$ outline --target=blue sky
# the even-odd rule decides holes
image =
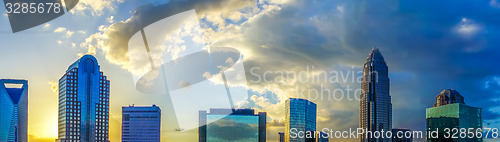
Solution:
[[[242,53],[248,80],[256,80],[249,72],[252,67],[261,67],[256,73],[262,75],[265,71],[280,72],[301,72],[314,65],[313,71],[335,71],[340,72],[359,71],[373,46],[379,48],[389,67],[393,108],[393,127],[425,130],[425,109],[433,105],[435,97],[444,89],[457,89],[465,98],[466,104],[483,108],[483,119],[487,127],[500,127],[500,69],[498,65],[500,49],[500,1],[495,0],[419,1],[366,1],[266,0],[224,1],[220,0],[204,1],[197,0],[186,2],[171,1],[99,0],[82,0],[77,7],[69,13],[47,23],[22,32],[11,34],[7,16],[0,17],[0,39],[3,43],[0,51],[0,78],[24,78],[30,80],[30,128],[29,132],[33,140],[52,139],[57,136],[57,96],[53,91],[52,84],[56,82],[70,64],[83,54],[94,54],[98,59],[102,69],[112,82],[111,89],[111,136],[113,141],[119,140],[120,106],[131,104],[158,104],[166,113],[169,108],[162,100],[165,96],[144,94],[134,89],[134,82],[127,54],[127,45],[126,34],[133,34],[129,29],[138,29],[142,21],[153,20],[172,13],[169,9],[176,8],[195,9],[201,25],[202,41],[212,46],[234,47]],[[283,131],[284,101],[287,97],[297,96],[297,87],[317,89],[323,87],[334,89],[359,88],[360,84],[356,82],[331,83],[325,82],[308,83],[294,80],[287,82],[274,81],[270,82],[247,82],[251,91],[248,101],[240,104],[262,111],[267,111],[269,119],[268,140],[277,140],[277,131]],[[312,100],[318,104],[318,128],[344,129],[357,127],[359,102],[346,100],[335,101],[329,100]],[[167,140],[185,139],[196,140],[196,131],[176,132],[174,126],[164,124],[162,133]],[[174,123],[176,118],[166,117],[162,124]]]

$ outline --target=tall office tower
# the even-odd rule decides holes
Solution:
[[[210,109],[209,114],[207,111],[203,110],[199,112],[199,142],[207,142],[230,141],[239,141],[266,142],[266,116],[267,116],[265,112],[259,112],[256,116],[253,109]]]
[[[135,142],[139,141],[144,142],[160,142],[161,116],[161,112],[160,108],[155,105],[150,106],[134,106],[122,107],[122,142]]]
[[[293,98],[289,98],[286,102],[285,111],[286,115],[285,120],[285,141],[288,142],[304,142],[307,140],[304,138],[293,138],[290,136],[290,132],[293,128],[297,130],[296,132],[316,131],[316,118],[317,108],[316,104],[310,101],[305,99]]]
[[[392,133],[393,139],[392,137],[392,142],[412,142],[413,140],[413,134],[411,130],[407,129],[392,129]]]
[[[27,142],[28,108],[28,84],[27,80],[18,80],[4,79],[0,79],[0,142]]]
[[[66,142],[87,142],[91,141],[106,142],[108,141],[109,119],[109,100],[110,92],[109,88],[110,82],[100,71],[100,67],[95,57],[91,55],[85,55],[70,65],[59,81],[59,107],[58,130],[58,139],[55,141]]]
[[[442,141],[451,142],[482,142],[484,139],[475,137],[471,138],[457,138],[453,139],[449,138],[445,138],[445,133],[444,129],[448,128],[453,134],[452,129],[457,128],[458,130],[463,129],[469,130],[470,128],[475,133],[478,128],[482,128],[482,123],[481,108],[474,107],[466,105],[463,98],[456,90],[452,90],[448,89],[441,92],[436,98],[436,105],[430,108],[426,108],[426,124],[427,130],[426,134],[429,134],[429,131],[434,131],[438,130],[437,138],[426,136],[428,142],[444,142]],[[444,101],[450,103],[442,103],[443,99]]]
[[[361,85],[361,89],[359,121],[359,127],[372,132],[377,131],[391,131],[392,127],[392,108],[391,97],[389,94],[389,85],[388,68],[382,55],[377,48],[373,48],[367,59],[364,64],[362,81]],[[365,135],[360,136],[360,142],[388,142],[392,139],[377,139],[368,137]]]

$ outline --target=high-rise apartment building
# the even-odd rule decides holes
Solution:
[[[160,135],[161,125],[161,111],[159,107],[155,105],[150,106],[134,106],[122,107],[122,142],[160,142],[161,134]]]
[[[253,109],[210,109],[209,114],[207,111],[203,110],[199,112],[199,142],[207,142],[230,141],[239,141],[266,142],[266,118],[267,114],[264,112],[260,112],[256,115]]]
[[[460,129],[464,129],[467,131],[472,131],[468,129],[472,129],[475,134],[478,128],[482,128],[482,119],[481,108],[474,107],[466,105],[464,101],[464,97],[462,96],[455,90],[448,89],[441,92],[436,98],[436,102],[434,106],[426,109],[426,124],[427,130],[426,134],[429,134],[429,131],[434,131],[438,130],[437,138],[426,136],[428,142],[482,142],[484,139],[476,137],[469,138],[469,137],[463,138],[457,137],[459,138],[445,138],[446,131],[444,129],[448,128],[451,134],[456,127],[458,133]]]
[[[27,80],[0,79],[0,142],[27,142],[28,116],[28,84]],[[15,86],[9,86],[13,84]]]
[[[372,132],[377,131],[391,131],[392,127],[392,108],[391,97],[389,94],[389,86],[390,84],[388,74],[388,67],[382,55],[378,49],[374,48],[368,56],[363,68],[363,75],[361,85],[361,89],[359,121],[359,127]],[[368,137],[365,135],[360,136],[360,142],[388,142],[392,139],[387,138],[385,139],[380,138],[378,139]]]
[[[110,82],[104,74],[100,71],[100,67],[96,58],[91,55],[85,55],[70,65],[59,81],[59,107],[58,130],[58,139],[55,141],[66,142],[87,142],[91,141],[108,142],[109,132],[109,114]]]
[[[301,132],[314,131],[316,130],[316,118],[317,108],[316,104],[310,101],[305,99],[295,98],[290,98],[284,103],[286,104],[285,109],[285,141],[288,142],[305,142],[307,138],[298,138],[300,137],[293,138],[291,137],[290,132],[292,129],[297,132]]]

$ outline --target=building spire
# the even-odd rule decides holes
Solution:
[[[367,62],[376,62],[378,61],[385,62],[383,55],[381,54],[378,48],[374,47],[367,58]]]

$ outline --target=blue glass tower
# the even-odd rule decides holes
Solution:
[[[122,107],[122,142],[135,142],[139,141],[144,142],[160,142],[161,116],[161,112],[160,108],[155,105],[150,106],[134,106]]]
[[[389,94],[389,86],[388,67],[382,55],[377,48],[371,50],[371,52],[367,58],[366,62],[364,63],[362,83],[361,84],[361,89],[359,121],[359,127],[372,132],[377,131],[392,131],[392,108],[391,97]],[[366,137],[367,136],[363,135],[359,138],[361,142],[388,142],[392,139],[378,139]]]
[[[59,107],[58,130],[58,137],[57,141],[66,142],[84,142],[93,141],[106,142],[108,141],[109,119],[109,87],[110,81],[106,78],[101,71],[96,58],[91,55],[85,55],[71,65],[70,65],[59,81]]]
[[[0,142],[27,142],[28,109],[28,84],[27,80],[18,80],[4,79],[0,79]],[[8,85],[12,84],[17,85],[23,85],[20,87],[7,87],[6,84]]]
[[[290,130],[293,129],[297,129],[297,132],[315,131],[316,129],[316,120],[317,108],[316,104],[310,101],[305,99],[293,98],[289,98],[286,102],[286,106],[285,111],[286,115],[285,120],[285,141],[288,142],[303,142],[307,140],[304,138],[291,138],[290,135]]]

